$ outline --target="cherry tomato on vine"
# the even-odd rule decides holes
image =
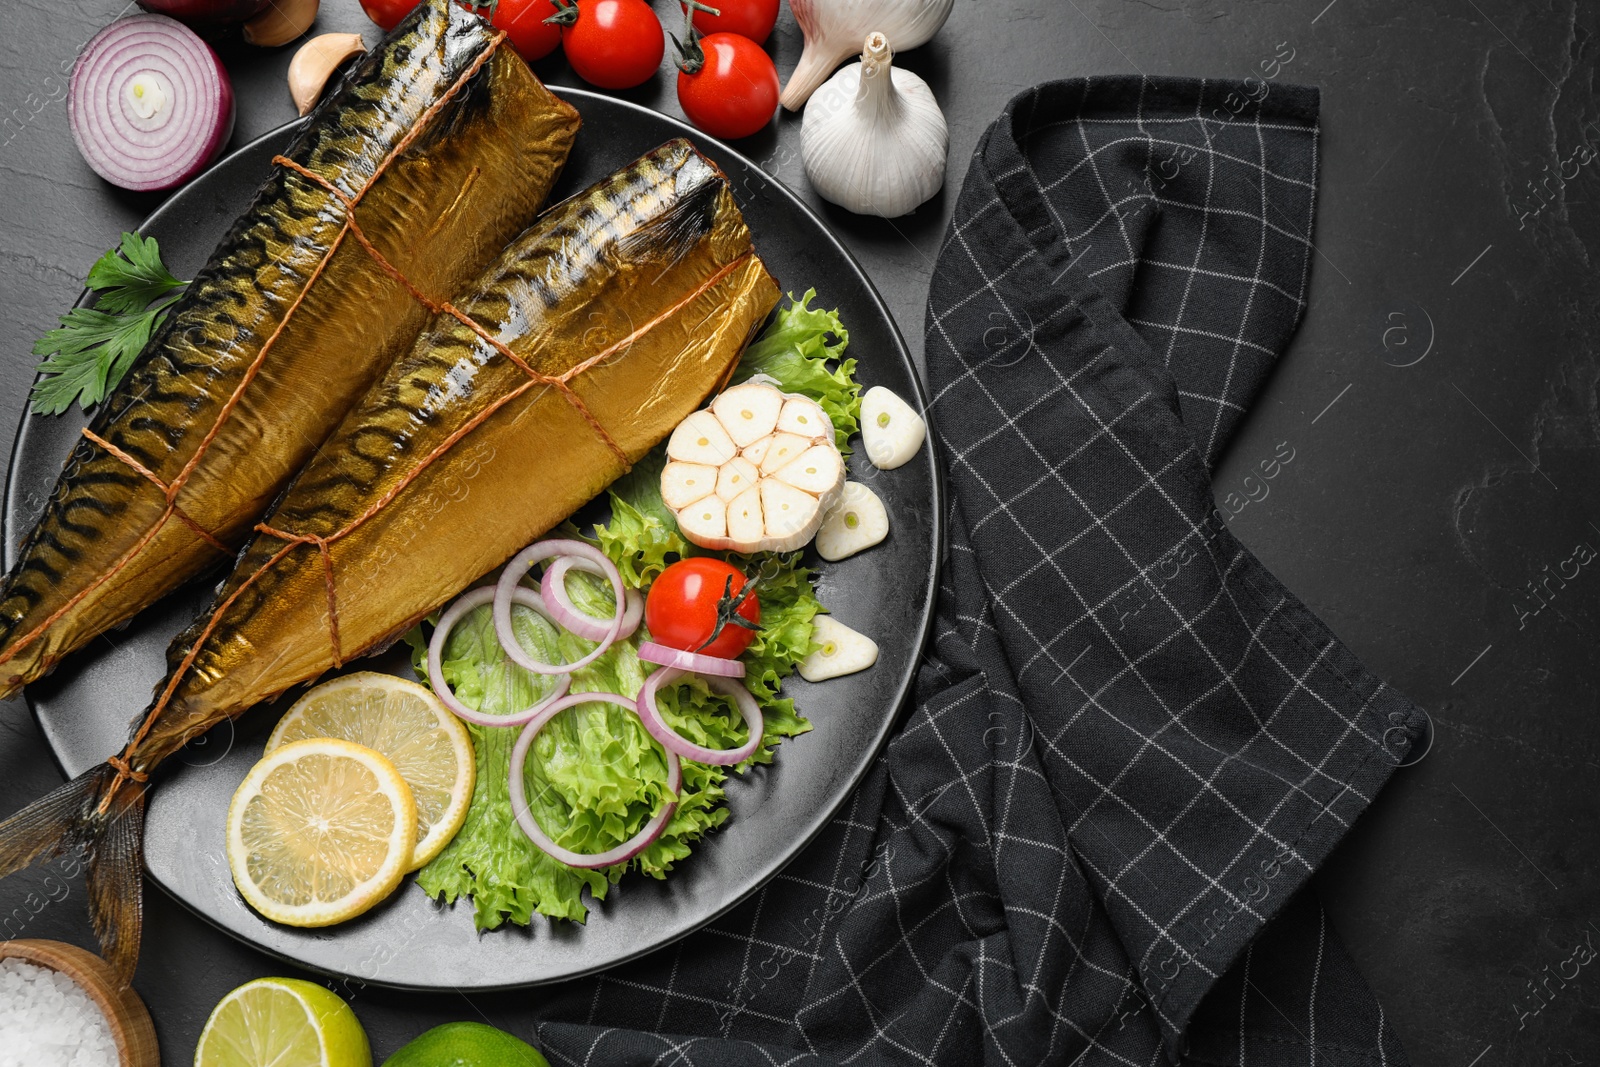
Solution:
[[[523,59],[531,62],[548,56],[560,46],[562,38],[561,26],[545,22],[557,14],[558,9],[553,0],[499,0],[491,25],[507,32],[509,42]],[[487,16],[488,6],[481,5],[476,10]],[[462,6],[473,9],[473,5],[463,1]]]
[[[390,31],[414,9],[419,0],[360,0],[361,7],[370,19],[386,32]]]
[[[733,623],[725,624],[710,645],[704,645],[715,631],[719,602],[729,592],[736,598],[747,582],[744,574],[728,563],[712,557],[692,557],[670,564],[652,584],[646,600],[645,623],[655,642],[674,648],[722,658],[737,658],[749,645],[755,636],[752,630]],[[752,624],[760,624],[759,599],[752,593],[738,607],[737,614]]]
[[[716,137],[732,140],[749,136],[766,127],[778,107],[780,90],[778,75],[773,61],[760,46],[748,38],[732,33],[714,33],[682,48],[677,88],[679,101],[686,115],[697,127]]]
[[[697,8],[693,15],[693,24],[696,30],[707,35],[721,32],[737,34],[759,43],[764,41],[772,34],[779,12],[780,0],[704,0],[705,4],[719,11],[719,16]]]
[[[601,88],[626,89],[642,84],[658,69],[665,52],[665,41],[661,23],[645,0],[555,0],[559,11],[553,18],[560,27],[563,47],[573,70],[585,80]]]

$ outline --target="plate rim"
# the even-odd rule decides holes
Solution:
[[[473,992],[494,992],[533,988],[576,980],[617,967],[666,948],[699,931],[748,900],[778,877],[812,844],[863,783],[906,712],[933,629],[945,551],[945,483],[925,383],[895,317],[865,269],[831,226],[792,189],[737,149],[672,116],[632,101],[580,87],[544,83],[558,98],[581,97],[634,112],[649,120],[665,123],[675,136],[685,137],[698,147],[709,144],[765,176],[767,185],[810,221],[849,267],[889,328],[897,355],[910,371],[915,404],[928,426],[932,557],[926,573],[926,590],[915,645],[917,654],[898,683],[890,710],[859,763],[846,780],[835,803],[815,812],[782,859],[740,894],[671,935],[596,965],[545,979],[473,986]],[[145,866],[143,878],[204,924],[255,951],[310,972],[371,986],[408,992],[433,992],[449,987],[364,978],[313,964],[250,938],[243,932],[226,926],[188,900]],[[185,192],[240,156],[259,151],[264,142],[285,143],[311,118],[303,116],[277,126],[222,156],[152,211],[134,230],[139,234],[177,208]],[[11,517],[17,510],[19,457],[34,416],[26,403],[13,438],[0,517],[0,544],[7,573],[16,564]],[[30,689],[24,688],[21,694],[46,743],[52,761],[65,779],[71,777],[61,758],[54,733],[42,716]],[[72,306],[82,306],[91,294],[86,287]]]

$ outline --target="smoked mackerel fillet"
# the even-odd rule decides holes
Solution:
[[[0,876],[79,844],[89,850],[89,906],[105,957],[130,976],[139,950],[143,805],[157,765],[213,725],[389,641],[605,489],[728,379],[747,342],[777,302],[779,288],[757,255],[724,175],[685,141],[676,139],[546,213],[436,317],[355,406],[272,508],[205,610],[168,649],[168,673],[123,751],[0,823]]]
[[[0,695],[8,695],[49,671],[62,657],[230,555],[287,483],[381,372],[413,342],[432,314],[419,298],[445,300],[471,281],[535,215],[561,170],[580,122],[575,110],[550,94],[489,24],[447,0],[430,0],[420,6],[325,99],[119,385],[103,403],[71,455],[0,594]],[[346,226],[354,202],[357,228]]]

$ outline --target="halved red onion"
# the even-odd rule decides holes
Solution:
[[[181,23],[164,15],[138,14],[112,23],[89,40],[73,71],[68,98],[69,123],[78,148],[93,170],[110,183],[134,191],[164,190],[180,185],[201,172],[221,151],[231,137],[235,112],[233,88],[218,56],[201,38]]]
[[[541,595],[554,619],[572,633],[587,640],[604,641],[612,623],[612,619],[600,620],[578,609],[568,594],[565,583],[568,572],[575,569],[603,577],[608,576],[601,566],[584,557],[562,555],[547,567],[541,580]],[[626,603],[620,626],[614,640],[625,640],[633,635],[642,619],[644,600],[636,590],[629,589],[626,593]]]
[[[680,650],[654,642],[642,642],[638,649],[638,656],[641,661],[699,674],[721,677],[742,678],[747,673],[743,661]]]
[[[676,801],[667,805],[628,840],[603,853],[593,854],[577,853],[557,845],[542,829],[534,818],[527,803],[524,772],[527,755],[538,733],[558,714],[567,708],[590,702],[610,703],[635,711],[635,701],[612,693],[586,692],[568,695],[548,707],[528,723],[514,745],[510,762],[510,796],[514,815],[519,826],[534,844],[553,858],[572,867],[587,869],[605,868],[634,858],[658,838],[675,811]],[[682,772],[679,758],[667,750],[668,788],[675,795],[681,792]]]
[[[521,551],[508,563],[495,587],[494,600],[494,623],[501,645],[512,660],[527,670],[543,674],[569,673],[586,666],[603,655],[620,633],[624,612],[614,616],[594,650],[577,660],[558,666],[542,663],[531,658],[515,639],[511,627],[510,610],[513,590],[520,588],[520,580],[534,563],[561,556],[576,556],[595,563],[612,585],[615,601],[619,606],[625,604],[625,592],[620,573],[612,562],[600,550],[585,542],[569,539],[550,539],[538,542]]]
[[[745,720],[749,736],[746,742],[737,749],[721,750],[707,748],[686,740],[666,722],[657,705],[657,696],[660,689],[685,675],[684,671],[670,667],[653,672],[646,680],[637,700],[637,711],[648,732],[670,753],[705,764],[723,766],[735,765],[750,757],[760,745],[764,730],[764,720],[759,706],[754,697],[741,682],[729,678],[711,677],[704,679],[713,692],[732,698]]]
[[[442,673],[442,656],[445,643],[459,620],[472,610],[494,602],[495,588],[484,586],[472,590],[463,595],[446,610],[435,629],[429,645],[427,666],[430,683],[435,693],[450,711],[465,721],[484,726],[509,727],[524,725],[565,695],[572,684],[570,674],[562,674],[555,689],[548,695],[529,707],[511,714],[500,715],[484,713],[469,707],[456,698]],[[511,595],[515,602],[549,617],[543,601],[534,590],[518,587]]]

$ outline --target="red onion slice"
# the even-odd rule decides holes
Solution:
[[[638,649],[638,657],[641,661],[698,674],[721,677],[742,678],[747,673],[743,661],[680,650],[654,642],[642,642]]]
[[[445,642],[461,618],[474,609],[494,602],[496,591],[493,587],[484,586],[469,591],[452,604],[441,617],[429,644],[427,668],[430,683],[435,693],[451,712],[465,721],[484,726],[499,727],[523,726],[567,693],[571,683],[570,674],[562,674],[553,692],[529,707],[508,715],[487,714],[468,707],[456,698],[442,674],[442,658]],[[549,613],[536,591],[519,587],[510,594],[515,602],[549,617]]]
[[[135,191],[165,190],[180,185],[201,172],[221,151],[231,136],[235,113],[233,88],[218,56],[198,35],[171,17],[141,13],[112,23],[89,40],[73,71],[68,96],[69,123],[78,148],[92,169],[109,183]]]
[[[610,703],[635,711],[635,702],[613,693],[586,692],[567,695],[548,707],[528,723],[514,745],[510,762],[510,790],[513,813],[520,828],[535,845],[553,858],[572,867],[586,869],[600,869],[628,861],[643,851],[659,837],[676,809],[676,801],[667,805],[630,839],[603,853],[593,854],[577,853],[557,845],[538,825],[529,808],[526,797],[524,772],[527,755],[538,733],[558,714],[567,708],[590,702]],[[675,795],[681,791],[682,773],[678,757],[669,749],[666,753],[668,772],[668,789]]]
[[[578,556],[598,565],[613,587],[615,602],[620,605],[625,602],[625,591],[619,571],[600,550],[584,542],[570,539],[551,539],[538,542],[521,551],[508,563],[495,587],[494,600],[494,618],[497,635],[508,656],[524,669],[543,674],[568,673],[585,667],[600,657],[616,639],[622,625],[622,615],[615,616],[594,650],[582,658],[556,667],[532,659],[515,640],[511,628],[510,610],[513,592],[532,564],[560,556]]]
[[[541,594],[553,618],[570,632],[589,641],[604,641],[612,623],[611,619],[601,620],[578,609],[567,592],[565,581],[569,571],[578,570],[604,577],[609,577],[601,566],[584,557],[562,555],[547,567],[541,581]],[[642,619],[644,604],[642,596],[635,590],[626,591],[626,603],[620,626],[614,640],[625,640],[633,635]]]
[[[742,683],[728,678],[712,677],[704,679],[713,692],[732,698],[745,720],[749,736],[746,742],[737,749],[721,750],[707,748],[686,740],[666,722],[657,705],[657,696],[660,688],[675,681],[687,672],[669,667],[654,672],[647,678],[637,700],[637,711],[647,730],[668,752],[703,764],[726,766],[738,764],[753,755],[761,743],[764,730],[764,720],[758,703]]]

